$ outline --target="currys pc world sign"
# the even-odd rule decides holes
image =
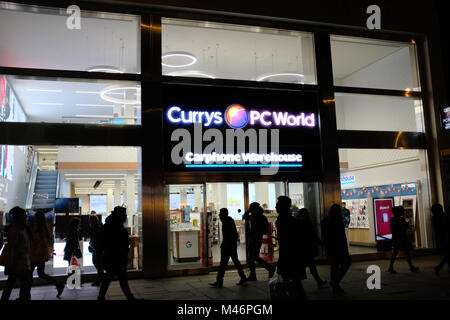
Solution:
[[[220,111],[210,111],[184,110],[178,106],[171,106],[167,112],[167,119],[172,123],[188,124],[201,123],[206,127],[215,126],[220,126],[225,122],[231,129],[242,129],[248,125],[253,126],[257,124],[267,127],[308,127],[312,128],[316,126],[316,122],[314,113],[305,114],[303,111],[296,114],[292,114],[285,111],[267,111],[251,110],[247,111],[246,108],[239,104],[231,104],[226,109],[224,113]]]
[[[279,169],[288,172],[305,172],[321,174],[321,156],[320,133],[318,129],[317,97],[314,92],[296,92],[280,90],[206,86],[174,84],[163,85],[164,125],[164,136],[166,136],[164,164],[166,172],[175,172],[199,170],[203,172],[210,171],[239,171],[254,172],[258,170],[263,175],[277,173]]]

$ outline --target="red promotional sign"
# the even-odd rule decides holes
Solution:
[[[392,217],[392,208],[394,204],[393,199],[389,198],[380,199],[374,198],[375,227],[376,231],[376,240],[381,240],[392,239],[392,233],[390,227],[390,221]]]

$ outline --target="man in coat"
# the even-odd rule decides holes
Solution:
[[[255,261],[257,262],[269,272],[269,278],[272,278],[275,272],[275,268],[261,258],[260,257],[260,251],[262,244],[262,239],[264,234],[267,234],[269,225],[267,218],[263,214],[264,211],[258,202],[251,203],[248,211],[244,213],[245,226],[246,232],[246,245],[247,263],[250,269],[250,274],[246,281],[256,281]]]
[[[234,220],[228,215],[228,209],[222,208],[220,210],[219,217],[222,223],[222,234],[223,238],[221,246],[221,257],[219,270],[217,275],[216,282],[209,285],[220,288],[223,286],[223,280],[226,268],[229,260],[231,256],[231,258],[236,268],[241,279],[236,285],[240,285],[244,283],[246,279],[242,266],[238,260],[237,247],[237,242],[239,237]]]
[[[328,215],[323,222],[323,241],[326,249],[327,255],[330,265],[330,285],[332,288],[334,294],[341,294],[345,291],[340,286],[340,282],[343,278],[351,265],[351,260],[348,248],[347,240],[342,214],[341,206],[337,204],[333,204],[330,208]]]
[[[394,206],[392,209],[393,216],[390,221],[390,226],[392,234],[393,253],[390,262],[390,266],[388,271],[391,273],[396,273],[393,267],[396,257],[400,250],[404,251],[406,259],[412,273],[420,269],[417,267],[413,266],[410,255],[410,251],[412,250],[412,245],[408,238],[408,224],[404,217],[404,210],[403,206]]]
[[[289,299],[302,300],[307,300],[307,298],[302,285],[302,280],[306,279],[305,262],[303,258],[306,254],[301,250],[303,250],[300,221],[291,215],[291,198],[284,196],[279,196],[276,206],[276,210],[279,216],[276,221],[276,225],[277,229],[279,246],[279,257],[277,267],[277,273],[284,279],[282,280],[292,283],[292,285],[289,291]]]
[[[98,300],[104,300],[108,288],[115,275],[117,276],[122,290],[128,300],[136,300],[129,287],[127,279],[127,270],[129,247],[129,238],[128,233],[124,226],[127,219],[126,208],[120,206],[116,206],[113,211],[106,219],[103,231],[103,256],[104,268],[107,272],[103,276],[99,293]]]

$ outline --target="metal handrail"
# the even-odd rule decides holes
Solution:
[[[59,198],[60,188],[60,175],[58,170],[57,172],[57,182],[56,191],[55,198]]]
[[[27,194],[25,208],[27,209],[31,209],[34,194],[34,190],[37,177],[37,173],[39,168],[36,156],[37,152],[33,152],[32,161],[32,163],[29,176],[27,190]]]

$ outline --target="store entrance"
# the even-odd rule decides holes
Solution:
[[[278,216],[275,209],[277,198],[282,195],[286,195],[292,198],[292,211],[295,216],[301,208],[306,208],[310,211],[312,223],[316,227],[316,231],[320,234],[320,222],[322,218],[322,212],[320,202],[319,183],[310,183],[279,181],[269,181],[265,182],[228,182],[182,185],[173,184],[168,186],[169,192],[169,269],[186,269],[216,266],[220,264],[220,245],[222,241],[222,228],[219,216],[220,208],[228,208],[229,216],[234,219],[239,236],[238,249],[238,257],[241,263],[246,263],[246,246],[244,212],[251,202],[258,202],[264,210],[264,214],[267,218],[269,223],[268,235],[264,239],[260,254],[263,259],[270,263],[278,261],[278,245],[276,240],[277,232],[275,222]]]

